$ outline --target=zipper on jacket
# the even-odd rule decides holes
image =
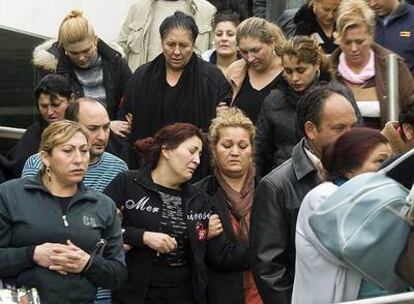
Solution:
[[[68,227],[69,225],[67,221],[66,215],[64,213],[62,216],[63,222],[65,227]]]

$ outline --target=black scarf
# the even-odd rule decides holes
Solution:
[[[209,94],[204,78],[200,69],[200,59],[193,53],[191,59],[184,68],[183,72],[177,84],[172,88],[167,84],[166,77],[166,67],[164,54],[162,54],[157,57],[150,63],[141,83],[137,89],[138,93],[135,100],[134,121],[132,132],[130,138],[134,140],[152,136],[161,128],[166,125],[177,122],[186,122],[191,123],[207,132],[210,121],[215,116],[216,97]],[[166,95],[167,89],[169,93]]]

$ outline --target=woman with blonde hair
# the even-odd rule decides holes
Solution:
[[[42,303],[82,303],[93,303],[96,294],[97,286],[113,289],[121,287],[127,276],[123,250],[120,222],[116,214],[116,207],[112,200],[101,193],[84,188],[82,181],[88,166],[89,158],[88,132],[86,128],[74,122],[63,120],[51,123],[43,132],[40,147],[43,169],[36,176],[12,180],[0,185],[0,278],[13,285],[37,289]]]
[[[285,43],[285,39],[283,34],[279,27],[261,18],[256,17],[252,17],[245,20],[238,26],[236,36],[237,44],[243,59],[238,60],[229,67],[226,76],[232,85],[233,91],[233,98],[232,105],[242,109],[249,118],[255,123],[264,99],[276,85],[278,77],[281,73],[282,69],[281,58],[281,51]],[[219,106],[225,106],[223,103]]]
[[[91,23],[84,17],[82,11],[72,10],[63,20],[59,28],[58,37],[58,41],[60,52],[57,67],[57,73],[67,76],[72,81],[72,87],[76,97],[90,97],[98,100],[106,106],[111,120],[111,130],[120,137],[125,137],[130,131],[131,117],[127,116],[126,121],[117,119],[126,119],[123,117],[119,117],[118,113],[126,84],[132,74],[127,64],[120,53],[109,46],[104,42],[98,38]]]
[[[301,35],[312,36],[322,48],[326,54],[331,54],[338,46],[336,42],[336,33],[335,22],[337,14],[337,10],[342,0],[311,0],[306,3],[298,10],[293,19],[294,25],[293,35]]]
[[[388,112],[388,102],[389,96],[386,95],[386,58],[392,52],[376,44],[373,39],[375,15],[364,0],[348,0],[343,2],[339,8],[338,13],[337,24],[339,47],[332,55],[330,59],[335,71],[335,76],[338,81],[346,85],[353,93],[364,120],[365,125],[379,129],[387,122]],[[414,92],[414,80],[408,68],[401,57],[397,57],[398,64],[399,92],[399,102],[401,107]]]
[[[257,183],[253,161],[255,130],[253,123],[239,108],[231,107],[218,115],[212,122],[209,130],[210,148],[214,173],[196,184],[204,189],[209,195],[222,223],[222,230],[232,242],[247,243],[249,239],[250,223],[250,215],[252,207],[255,187]],[[237,303],[256,304],[263,303],[255,285],[251,271],[224,271],[208,263],[209,275],[210,273],[207,291],[208,303],[222,304],[229,303]]]

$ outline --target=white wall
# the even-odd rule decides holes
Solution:
[[[96,32],[99,37],[106,41],[116,41],[117,36],[131,4],[138,0],[0,0],[0,25],[49,37],[56,37],[59,26],[64,17],[69,13],[71,9],[79,9],[83,11],[85,16],[89,19],[94,26]]]

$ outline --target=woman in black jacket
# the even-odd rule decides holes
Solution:
[[[198,128],[188,123],[177,123],[162,128],[155,136],[147,155],[147,164],[138,171],[130,171],[121,174],[109,184],[104,192],[112,198],[122,212],[124,233],[124,246],[127,250],[126,260],[129,273],[127,284],[113,296],[117,304],[135,303],[163,303],[167,300],[172,303],[206,303],[205,294],[208,274],[204,260],[206,258],[216,266],[229,269],[243,269],[249,265],[247,245],[233,245],[225,239],[225,235],[221,234],[207,242],[208,225],[211,207],[208,197],[202,190],[188,183],[200,162],[200,154],[203,147],[201,134]]]
[[[44,129],[52,122],[64,119],[66,109],[73,102],[73,96],[71,88],[70,81],[60,75],[50,74],[42,78],[34,92],[34,96],[36,100],[39,113],[39,121],[29,126],[23,136],[11,150],[4,156],[0,155],[0,169],[3,173],[6,180],[20,177],[25,163],[28,158],[39,151],[41,135]]]
[[[111,129],[117,136],[124,137],[129,133],[131,125],[131,116],[123,117],[118,113],[126,84],[132,74],[126,62],[122,57],[120,53],[110,47],[97,37],[93,27],[80,11],[73,10],[64,19],[61,24],[59,30],[58,40],[60,51],[56,70],[58,74],[62,74],[68,77],[71,81],[73,90],[77,98],[85,96],[97,99],[107,107],[108,113],[111,120]]]
[[[336,37],[335,26],[336,12],[342,0],[311,0],[300,8],[295,15],[293,19],[294,25],[294,33],[287,33],[294,35],[301,35],[312,36],[318,43],[326,54],[330,54],[339,46],[335,43]]]
[[[160,129],[166,125],[176,122],[189,122],[207,132],[211,119],[216,116],[216,106],[221,102],[231,102],[231,87],[220,70],[215,66],[206,62],[194,53],[194,45],[199,31],[193,18],[177,10],[174,15],[167,17],[160,26],[160,33],[163,53],[150,62],[139,67],[134,73],[127,85],[122,109],[124,113],[132,112],[134,119],[132,125],[132,130],[129,139],[133,142],[142,140],[148,137],[152,137]],[[208,159],[204,153],[206,161],[202,163],[196,175],[203,177],[208,173]]]
[[[93,304],[96,294],[97,286],[112,289],[120,288],[127,276],[122,245],[121,227],[113,201],[101,193],[87,189],[81,184],[89,162],[89,153],[88,130],[75,122],[63,120],[51,123],[43,132],[40,147],[43,168],[37,176],[12,180],[0,185],[0,278],[8,285],[23,286],[27,288],[37,288],[42,303]]]
[[[240,109],[232,107],[224,111],[216,118],[212,122],[209,133],[212,159],[215,173],[196,184],[202,188],[209,194],[221,221],[224,232],[233,242],[247,242],[249,237],[250,215],[256,183],[253,162],[255,128],[251,120],[245,116]],[[215,304],[226,304],[230,303],[239,304],[261,304],[262,301],[254,283],[252,273],[248,271],[234,270],[224,270],[209,263],[209,282],[207,290],[208,303]]]

